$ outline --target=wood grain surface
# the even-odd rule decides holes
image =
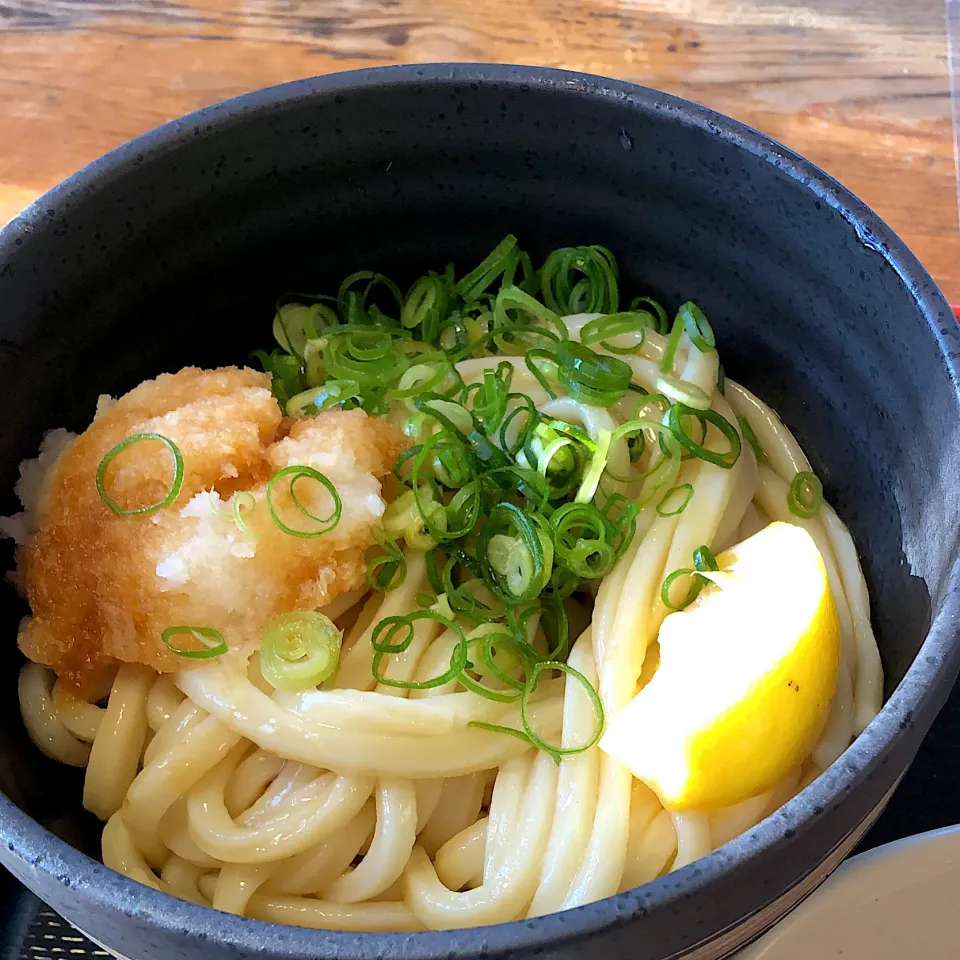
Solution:
[[[0,0],[0,222],[84,163],[141,132],[198,107],[264,85],[346,68],[403,62],[487,60],[559,66],[641,82],[700,101],[759,128],[814,160],[873,206],[908,242],[954,302],[960,301],[960,248],[944,0],[480,0]]]

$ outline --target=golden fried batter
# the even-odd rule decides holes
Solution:
[[[408,442],[398,430],[359,411],[328,411],[286,426],[265,374],[230,367],[211,371],[190,368],[144,383],[114,403],[105,399],[92,425],[61,454],[45,480],[39,500],[37,528],[18,553],[33,616],[20,633],[24,654],[83,686],[112,661],[139,662],[167,672],[184,663],[161,644],[160,633],[169,626],[204,626],[221,631],[230,648],[229,656],[246,659],[257,646],[265,622],[280,611],[321,608],[338,595],[363,583],[365,550],[374,543],[371,531],[384,510],[380,482]],[[184,483],[175,503],[149,515],[119,517],[103,503],[94,484],[97,468],[106,453],[125,437],[155,432],[175,442],[184,460]],[[311,466],[331,479],[343,502],[339,525],[323,536],[300,538],[280,531],[266,505],[266,480],[289,464]],[[108,494],[126,509],[156,503],[169,490],[173,467],[171,454],[159,441],[145,441],[127,447],[110,466],[105,482]],[[318,518],[330,514],[333,499],[316,480],[299,479],[294,490],[302,505]],[[272,499],[284,523],[307,532],[318,527],[290,501],[289,482],[277,481]],[[248,533],[230,517],[229,497],[242,489],[253,493],[257,504],[244,518]]]

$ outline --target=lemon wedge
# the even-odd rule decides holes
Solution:
[[[600,742],[601,749],[622,761],[636,777],[655,791],[668,811],[711,810],[735,804],[773,788],[809,755],[826,723],[838,676],[841,646],[839,620],[822,558],[811,536],[799,526],[776,522],[717,557],[719,571],[692,605],[665,618],[659,633],[660,663],[651,681],[613,718]]]

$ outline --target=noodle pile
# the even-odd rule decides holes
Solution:
[[[258,919],[318,928],[369,931],[413,931],[494,924],[559,911],[612,895],[689,864],[762,820],[825,770],[876,715],[881,705],[883,673],[871,627],[867,592],[851,535],[827,503],[807,519],[788,506],[792,482],[811,467],[794,438],[765,403],[728,378],[719,390],[717,352],[698,349],[685,334],[675,346],[679,382],[699,389],[745,441],[732,469],[697,458],[684,459],[675,482],[696,491],[680,511],[670,513],[651,501],[639,508],[634,536],[590,598],[572,599],[574,633],[567,663],[591,688],[563,673],[546,674],[530,697],[526,719],[545,741],[573,750],[590,741],[597,723],[594,688],[608,719],[617,713],[656,670],[658,629],[667,613],[660,586],[702,544],[718,552],[778,520],[801,525],[811,534],[824,560],[842,626],[841,673],[826,729],[808,760],[774,789],[728,809],[669,814],[654,793],[595,745],[558,758],[520,738],[468,723],[523,729],[519,703],[479,697],[456,680],[413,690],[376,682],[373,631],[385,617],[409,615],[431,588],[423,549],[403,547],[404,580],[387,591],[362,588],[344,593],[323,610],[344,632],[339,667],[333,681],[300,692],[275,690],[263,680],[256,653],[246,669],[212,660],[164,674],[136,662],[119,665],[106,688],[80,692],[44,666],[28,662],[20,677],[20,701],[27,730],[44,752],[67,764],[86,768],[83,805],[104,820],[103,863],[136,881],[186,900]],[[455,366],[467,387],[504,362],[513,364],[513,385],[550,417],[582,428],[594,441],[637,414],[627,401],[605,408],[548,392],[520,355],[463,359]],[[389,660],[389,677],[422,682],[444,673],[458,639],[442,618],[416,620],[410,645]],[[652,395],[662,388],[661,365],[669,338],[647,329],[638,350],[625,356],[635,384]],[[610,445],[609,462],[628,496],[635,495],[627,438]],[[572,340],[595,314],[564,316]],[[534,617],[528,625],[533,647],[549,645]]]

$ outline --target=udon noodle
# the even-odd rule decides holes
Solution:
[[[163,673],[141,663],[116,663],[99,685],[82,689],[38,663],[26,663],[18,684],[24,721],[32,739],[50,757],[85,770],[83,805],[105,822],[101,847],[105,865],[147,886],[203,905],[264,920],[333,930],[410,931],[494,924],[564,910],[632,888],[700,858],[765,818],[834,762],[881,708],[882,676],[864,581],[851,535],[829,504],[807,519],[789,509],[791,483],[812,468],[792,435],[764,402],[728,378],[718,390],[718,351],[647,328],[624,357],[636,388],[611,406],[590,405],[561,390],[548,391],[522,355],[501,341],[495,355],[463,358],[455,367],[467,389],[505,362],[512,365],[512,390],[526,395],[545,416],[580,427],[594,443],[610,435],[609,472],[629,500],[640,488],[633,474],[648,466],[616,428],[639,415],[648,395],[663,395],[663,354],[674,348],[676,382],[700,392],[745,442],[732,469],[693,457],[682,460],[675,483],[697,491],[681,511],[669,513],[651,499],[638,509],[635,532],[606,576],[567,601],[572,641],[567,663],[587,684],[550,670],[531,693],[524,718],[516,698],[488,699],[453,678],[431,688],[386,686],[374,677],[374,630],[386,617],[410,615],[432,591],[424,548],[401,546],[407,575],[390,591],[355,586],[322,608],[344,633],[339,668],[333,680],[304,690],[276,690],[265,680],[255,653],[246,667],[212,658]],[[840,619],[842,644],[840,676],[825,730],[806,762],[770,791],[725,809],[670,814],[650,789],[595,744],[597,690],[606,718],[617,714],[655,670],[657,630],[670,611],[661,600],[661,584],[702,544],[719,551],[752,535],[775,519],[801,525],[811,534],[823,558]],[[391,676],[417,682],[443,674],[458,640],[443,619],[417,620],[411,644],[390,662]],[[560,757],[477,723],[523,730],[526,721],[547,742],[576,751]],[[533,617],[524,623],[532,646],[544,650],[546,629]],[[562,318],[573,342],[597,313]]]

